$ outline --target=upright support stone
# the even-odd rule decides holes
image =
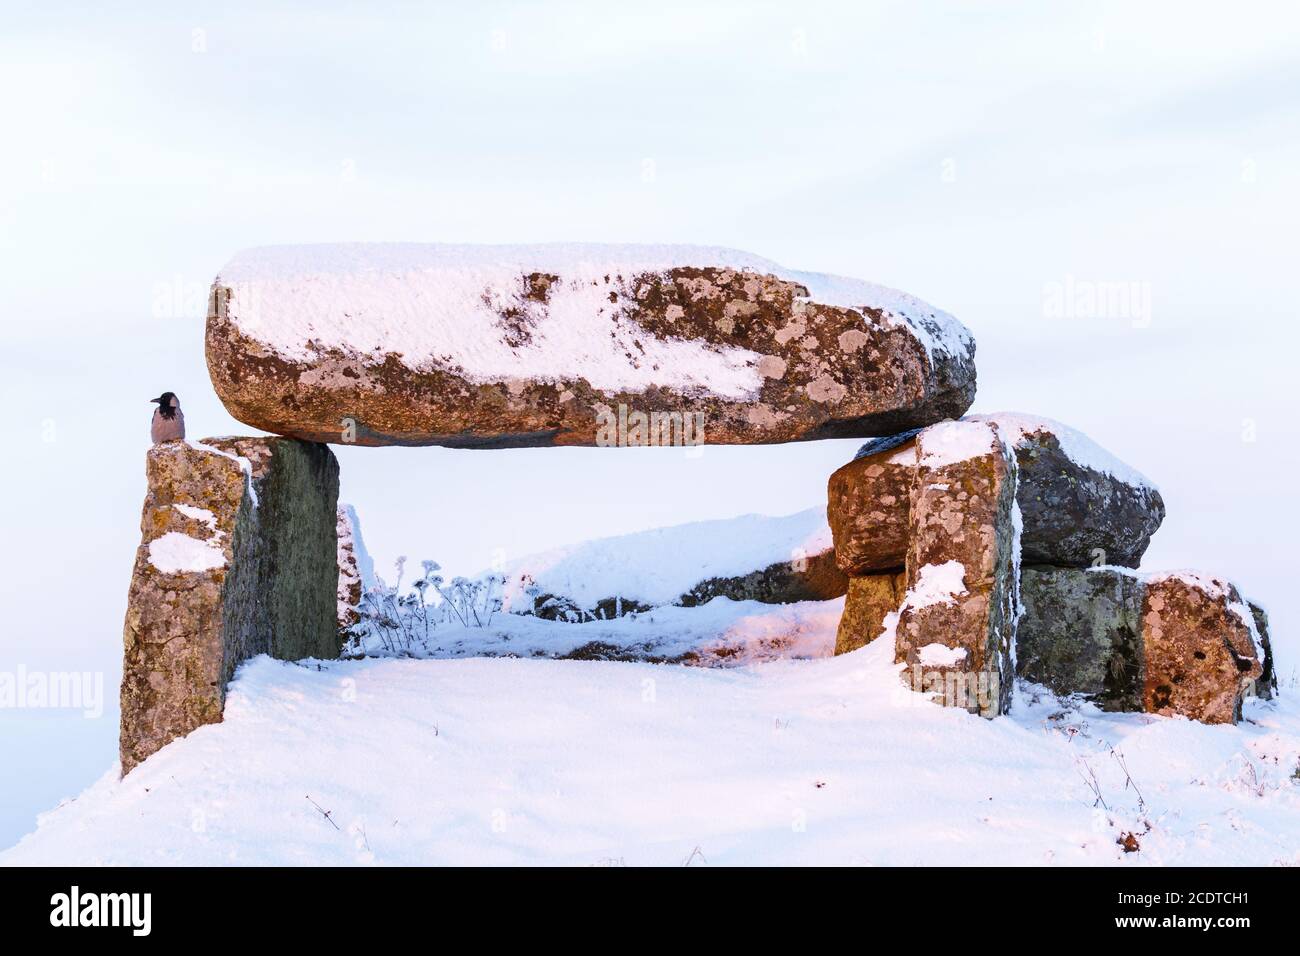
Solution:
[[[859,649],[882,635],[887,625],[888,616],[899,609],[906,591],[906,578],[904,572],[899,572],[866,575],[850,578],[844,610],[838,627],[835,649],[836,656]]]
[[[165,745],[204,724],[221,721],[226,685],[241,662],[261,652],[288,659],[337,656],[335,508],[338,485],[337,463],[329,449],[290,439],[218,439],[207,445],[175,441],[153,446],[147,456],[148,488],[141,521],[142,539],[136,558],[125,619],[120,741],[123,774]]]
[[[1060,696],[1081,694],[1106,711],[1142,711],[1145,675],[1145,656],[1142,639],[1142,614],[1146,587],[1142,577],[1128,570],[1104,567],[1092,569],[1040,567],[1023,569],[1021,583],[1022,615],[1017,628],[1017,672],[1020,677],[1044,685]]]
[[[919,473],[911,495],[911,538],[906,571],[908,587],[896,626],[896,659],[908,665],[903,677],[915,690],[939,693],[944,704],[963,707],[990,717],[1002,714],[1010,703],[1013,682],[1012,657],[1018,598],[1018,532],[1015,459],[990,422],[960,421],[933,426],[917,436]]]

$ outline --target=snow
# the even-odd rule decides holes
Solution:
[[[115,766],[79,797],[42,816],[37,830],[0,856],[0,864],[367,865],[441,864],[704,865],[776,864],[857,865],[1300,865],[1300,708],[1294,691],[1274,701],[1248,700],[1242,724],[1210,726],[1152,715],[1108,714],[1021,687],[1013,715],[990,720],[932,703],[901,686],[890,640],[879,640],[858,652],[816,661],[780,661],[727,670],[632,663],[498,659],[278,662],[262,656],[244,664],[230,688],[224,720],[175,741],[118,782]],[[1126,854],[1115,841],[1127,831],[1138,835],[1140,851]],[[1083,778],[1094,773],[1108,809],[1102,810]]]
[[[1045,432],[1055,435],[1063,452],[1074,462],[1136,487],[1155,490],[1156,486],[1151,480],[1107,451],[1083,433],[1051,419],[1014,412],[995,413],[967,416],[963,421],[993,422],[1008,445],[1017,447],[1030,435]]]
[[[325,348],[360,356],[397,355],[409,368],[453,367],[475,384],[517,380],[558,381],[583,377],[603,391],[640,391],[653,387],[702,392],[736,400],[756,399],[764,380],[758,366],[762,356],[753,350],[647,336],[610,302],[611,278],[686,266],[719,266],[770,274],[806,285],[812,300],[830,305],[880,309],[889,323],[911,330],[934,361],[936,352],[965,356],[973,346],[969,332],[954,318],[905,293],[853,279],[787,270],[765,259],[735,250],[711,247],[574,244],[532,245],[357,244],[262,247],[239,252],[221,271],[217,281],[231,289],[227,315],[243,331],[286,358],[310,362]],[[520,294],[521,277],[536,272],[560,275],[545,306],[534,309]],[[523,309],[532,325],[531,341],[512,346],[501,333],[499,311],[503,307]]]
[[[940,564],[928,564],[919,569],[916,582],[908,591],[901,607],[906,608],[918,609],[941,603],[948,604],[955,604],[954,597],[966,593],[964,564],[955,560],[950,560]]]
[[[734,518],[698,522],[605,538],[525,557],[507,565],[504,598],[506,610],[527,610],[533,603],[523,592],[528,576],[543,593],[562,595],[589,609],[604,598],[618,596],[652,605],[671,603],[704,579],[742,575],[779,563],[812,556],[833,547],[824,507],[817,507],[785,516],[746,515]]]
[[[690,662],[710,666],[735,666],[772,659],[826,657],[833,654],[836,628],[843,609],[843,599],[775,605],[717,597],[705,604],[693,607],[665,606],[612,619],[572,623],[516,614],[496,614],[484,627],[464,626],[457,622],[441,623],[418,635],[409,648],[402,646],[400,655],[421,658],[452,658],[478,656],[561,657],[588,646],[599,645],[604,658],[675,661],[689,654]],[[364,651],[370,656],[385,656],[381,641],[372,636]]]
[[[942,422],[927,428],[921,433],[918,442],[921,465],[928,468],[937,468],[988,454],[998,447],[998,435],[994,428],[986,424],[964,420]]]
[[[207,571],[225,566],[226,558],[219,544],[220,533],[207,541],[174,531],[163,534],[149,543],[148,550],[148,561],[160,571],[169,574]]]
[[[952,648],[939,643],[930,643],[919,648],[917,652],[918,659],[920,664],[927,667],[951,667],[961,664],[967,658],[967,652],[965,648]]]
[[[173,508],[187,517],[205,524],[214,533],[217,529],[217,523],[215,514],[207,509],[191,505],[181,504],[172,504]]]

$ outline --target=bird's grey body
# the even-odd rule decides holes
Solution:
[[[178,399],[173,393],[167,392],[153,401],[159,403],[159,408],[154,412],[151,425],[151,437],[153,444],[185,439],[184,415],[180,408]]]

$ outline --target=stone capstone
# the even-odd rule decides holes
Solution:
[[[215,390],[233,417],[258,428],[311,441],[379,445],[440,445],[463,447],[720,443],[751,444],[887,434],[961,415],[975,396],[974,341],[953,317],[912,297],[856,280],[789,272],[769,261],[728,250],[637,247],[487,247],[355,245],[254,250],[236,257],[214,282],[206,331],[206,358]]]

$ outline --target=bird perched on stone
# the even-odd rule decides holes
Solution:
[[[150,400],[159,406],[153,415],[151,429],[152,442],[156,444],[185,438],[184,416],[180,408],[178,399],[173,392],[167,391],[157,398]]]

